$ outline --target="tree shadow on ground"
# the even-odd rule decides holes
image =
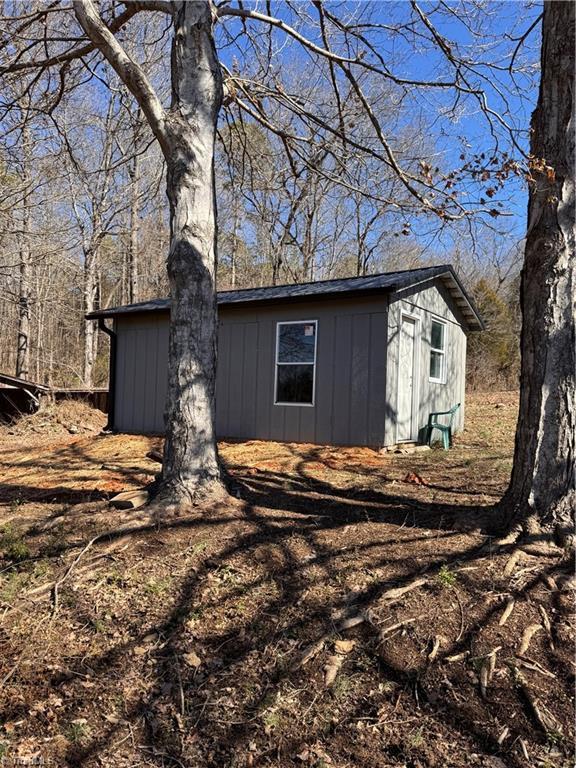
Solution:
[[[378,488],[343,488],[310,476],[306,468],[311,453],[289,478],[275,471],[234,472],[241,498],[193,517],[140,524],[107,538],[137,539],[144,546],[171,536],[208,537],[210,554],[187,561],[171,605],[150,620],[145,615],[131,622],[129,633],[94,653],[83,653],[47,673],[45,705],[54,692],[65,691],[68,722],[84,718],[89,710],[99,723],[92,733],[68,747],[64,757],[67,766],[109,765],[128,742],[143,765],[196,767],[313,765],[314,748],[335,755],[335,762],[365,768],[381,765],[465,765],[465,753],[502,757],[513,768],[527,765],[514,740],[533,732],[535,722],[514,689],[500,678],[484,701],[463,665],[449,666],[441,659],[464,651],[481,659],[487,645],[477,640],[502,610],[501,600],[470,605],[470,615],[447,606],[453,592],[443,591],[436,578],[444,563],[461,570],[458,602],[503,588],[490,570],[489,540],[480,528],[496,514],[494,507],[423,502]],[[384,622],[396,620],[405,611],[423,613],[423,622],[438,620],[438,630],[449,632],[436,665],[428,660],[421,630],[408,629],[392,643],[382,643],[377,632]],[[342,634],[356,639],[356,650],[343,662],[352,695],[322,686],[327,648]],[[111,720],[90,706],[91,691],[102,693],[105,704],[129,673],[135,689]],[[71,590],[63,610],[81,627],[94,620],[92,603]],[[384,599],[389,589],[409,585],[418,575],[427,579],[417,600],[390,604]],[[324,638],[324,646],[306,666],[296,666],[304,648]],[[335,631],[341,617],[362,615],[364,620],[348,633]],[[26,716],[26,700],[7,707],[4,718],[12,722]],[[541,583],[541,571],[517,590],[506,590],[521,599]],[[447,740],[454,740],[454,762],[441,762]],[[201,651],[200,664],[188,665],[183,659],[194,649]],[[507,724],[515,736],[500,744],[497,735]],[[557,681],[565,696],[572,695],[567,677]],[[200,609],[207,626],[189,625]],[[411,718],[426,723],[421,741]],[[558,669],[559,660],[550,652],[545,663]],[[303,743],[312,755],[308,762],[295,756],[303,753]],[[245,615],[238,609],[243,601],[254,604]],[[442,623],[437,613],[453,613],[449,623]],[[551,572],[559,565],[554,557],[544,568]],[[429,626],[430,639],[437,627]]]

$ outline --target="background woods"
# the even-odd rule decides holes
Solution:
[[[274,37],[274,25],[255,25],[231,12],[215,28],[225,82],[224,105],[218,127],[216,165],[218,212],[218,288],[238,288],[357,275],[452,261],[466,280],[488,322],[488,332],[470,341],[469,378],[471,387],[515,387],[517,382],[519,325],[518,290],[521,259],[521,229],[500,213],[521,213],[522,191],[503,150],[489,158],[462,133],[475,125],[464,99],[480,99],[489,71],[495,72],[509,99],[494,99],[500,111],[490,120],[508,135],[508,149],[525,142],[526,129],[513,128],[512,114],[522,115],[518,92],[537,72],[536,52],[528,39],[520,47],[511,29],[506,51],[496,41],[497,13],[470,7],[456,23],[447,10],[428,18],[417,5],[389,4],[386,25],[374,7],[347,6],[340,20],[317,12],[314,3],[285,11],[296,36]],[[5,86],[0,107],[2,191],[0,201],[0,370],[59,385],[106,385],[108,344],[82,316],[95,308],[168,295],[165,260],[170,238],[163,157],[142,114],[123,84],[92,50],[81,57],[66,56],[79,29],[71,14],[58,4],[7,3],[0,65]],[[169,93],[169,23],[164,14],[147,13],[125,24],[121,43],[134,54],[161,97]],[[458,59],[433,55],[430,80],[416,79],[406,62],[410,56],[429,56],[439,34],[435,25],[452,34],[468,71]],[[326,52],[346,42],[351,58],[370,54],[370,65],[359,71],[337,57],[321,68],[309,44],[305,58],[293,56],[298,34],[305,34]],[[466,57],[482,30],[493,61],[489,65]],[[61,64],[37,68],[25,64],[39,55],[42,39]],[[132,10],[133,3],[101,5],[109,24]],[[436,215],[423,214],[418,194],[427,189]],[[444,95],[443,81],[456,87],[449,99]]]

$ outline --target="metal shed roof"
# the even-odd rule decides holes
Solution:
[[[294,301],[307,298],[322,297],[326,298],[332,295],[351,296],[367,293],[392,292],[411,287],[435,278],[442,280],[465,319],[470,330],[482,330],[484,325],[479,313],[454,270],[450,265],[437,266],[358,277],[230,291],[219,291],[217,295],[217,305],[235,305],[254,304],[262,302]],[[128,305],[98,310],[86,315],[86,319],[112,318],[117,316],[155,312],[167,312],[170,308],[170,299],[155,299],[149,301]]]

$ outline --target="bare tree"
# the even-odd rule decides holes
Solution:
[[[26,379],[30,374],[30,322],[31,296],[31,257],[30,230],[31,180],[30,176],[31,166],[31,137],[27,120],[25,117],[22,132],[22,189],[21,216],[19,238],[19,262],[18,323],[16,369],[16,376]]]
[[[575,3],[546,1],[544,5],[542,32],[542,74],[538,103],[532,119],[531,174],[527,235],[521,285],[522,332],[521,337],[521,398],[511,482],[502,507],[510,523],[518,523],[529,533],[556,532],[561,539],[574,536],[574,516],[576,509],[576,408],[575,253],[575,139],[574,135]]]
[[[81,243],[84,279],[83,286],[84,312],[93,312],[100,304],[100,252],[107,238],[117,231],[122,214],[130,208],[130,202],[125,200],[124,189],[114,181],[120,174],[121,167],[133,161],[133,153],[120,153],[117,148],[118,136],[124,127],[125,114],[115,94],[109,92],[107,102],[104,102],[104,114],[95,113],[82,116],[80,121],[75,122],[72,116],[77,110],[77,105],[72,103],[66,107],[67,114],[61,122],[59,129],[65,148],[65,160],[71,209]],[[84,330],[84,348],[83,381],[86,387],[93,387],[94,367],[98,350],[98,332],[93,322],[82,323]]]
[[[368,3],[339,10],[319,2],[286,6],[275,16],[270,3],[262,10],[233,2],[146,0],[112,5],[100,14],[93,0],[75,0],[73,7],[77,24],[67,8],[49,8],[26,20],[27,27],[39,25],[25,52],[5,62],[2,71],[8,78],[39,71],[45,75],[47,91],[54,88],[47,73],[81,60],[91,73],[99,51],[135,98],[162,150],[166,163],[172,237],[167,261],[172,304],[170,338],[166,446],[161,492],[167,500],[185,504],[222,489],[214,431],[216,210],[213,165],[216,130],[222,104],[239,119],[250,120],[272,134],[282,146],[294,177],[302,169],[395,212],[404,220],[422,214],[442,227],[480,217],[496,221],[504,211],[498,195],[512,176],[526,170],[499,147],[502,141],[522,154],[520,133],[513,123],[513,113],[497,81],[500,71],[513,68],[518,75],[518,52],[528,33],[512,44],[510,67],[484,61],[483,46],[476,57],[462,51],[458,41],[449,41],[436,27],[436,18],[455,13],[446,5],[424,10],[415,0],[398,10],[406,17],[384,24]],[[462,102],[472,104],[485,119],[494,144],[489,153],[479,152],[456,167],[451,161],[432,161],[427,147],[407,149],[399,130],[391,132],[381,117],[387,101],[399,110],[419,92],[438,99],[440,115],[458,117]],[[171,102],[168,108],[145,69],[120,41],[119,30],[129,31],[131,20],[142,11],[164,13],[172,28]],[[388,34],[392,40],[417,40],[422,50],[438,55],[439,67],[434,77],[422,78],[395,69],[379,44]],[[309,56],[310,68],[323,87],[294,93],[282,80],[282,58],[274,58],[276,38]],[[403,193],[390,195],[372,184],[360,188],[347,160],[352,154],[387,171]],[[217,43],[245,55],[246,72],[217,60]],[[297,204],[304,222],[297,248],[306,248],[318,213]],[[480,39],[472,17],[482,11],[476,6],[461,9],[459,19],[475,39]],[[525,312],[525,337],[534,337],[545,318]],[[51,12],[56,13],[67,36],[55,35]],[[486,97],[488,87],[498,96],[500,109],[495,109]],[[322,164],[315,163],[314,145],[325,155]],[[558,480],[559,498],[568,495],[565,482]],[[535,360],[525,354],[526,378]],[[283,235],[291,231],[293,223],[284,218]],[[553,447],[543,438],[540,449],[545,452]],[[11,17],[12,28],[23,21]],[[535,268],[528,257],[527,272]],[[567,409],[573,421],[573,403]],[[530,406],[523,396],[523,410]]]

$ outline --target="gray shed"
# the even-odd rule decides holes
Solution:
[[[269,440],[378,447],[421,438],[429,414],[461,403],[454,429],[463,428],[467,333],[483,329],[481,318],[452,267],[447,265],[361,277],[218,293],[219,334],[216,397],[217,434],[221,438]],[[99,320],[101,329],[111,335],[110,428],[121,432],[159,434],[163,432],[167,383],[169,300],[157,300],[92,312],[86,318]],[[105,325],[106,318],[114,320],[112,330]]]

